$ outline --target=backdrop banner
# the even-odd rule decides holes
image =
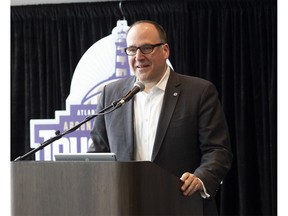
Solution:
[[[66,110],[62,111],[55,111],[55,119],[30,119],[30,147],[35,148],[45,141],[54,136],[56,131],[67,131],[82,121],[88,116],[96,114],[97,100],[101,93],[102,89],[106,84],[131,75],[127,56],[124,51],[126,44],[126,32],[129,28],[126,20],[119,20],[116,27],[112,29],[112,34],[99,40],[90,47],[84,54],[80,60],[76,68],[72,79],[70,93],[66,101]],[[54,154],[61,153],[82,153],[86,152],[91,143],[90,132],[93,126],[94,118],[84,124],[74,132],[70,133],[35,153],[35,160],[46,161],[55,160]]]

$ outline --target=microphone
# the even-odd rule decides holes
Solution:
[[[129,101],[129,100],[133,98],[132,97],[140,91],[143,91],[145,89],[145,85],[141,82],[139,81],[135,83],[133,88],[122,98],[120,100],[116,105],[115,108],[116,109],[120,107],[125,103]]]

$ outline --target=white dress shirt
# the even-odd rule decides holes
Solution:
[[[165,90],[168,80],[171,68],[167,67],[166,72],[158,83],[153,87],[149,93],[142,91],[135,95],[134,100],[134,122],[135,146],[135,160],[140,161],[151,161],[152,152],[153,150],[156,133],[159,118],[162,106]]]

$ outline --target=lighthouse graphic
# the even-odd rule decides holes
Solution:
[[[90,115],[95,115],[98,101],[100,95],[104,86],[117,80],[131,76],[127,55],[125,54],[124,49],[126,46],[126,32],[129,28],[127,24],[126,20],[119,20],[116,27],[112,30],[112,34],[105,37],[93,44],[82,56],[75,69],[71,83],[70,93],[66,100],[66,110],[55,111],[55,119],[34,119],[30,120],[30,148],[36,148],[40,144],[54,136],[56,131],[66,131],[73,127]],[[81,153],[86,152],[92,141],[90,138],[90,132],[93,126],[94,118],[84,124],[77,130],[56,141],[35,153],[35,160],[46,161],[54,160],[54,154],[61,153]]]
[[[117,32],[117,37],[115,43],[115,71],[112,76],[107,79],[108,80],[103,80],[102,82],[97,84],[86,94],[81,103],[82,104],[93,103],[90,101],[91,97],[94,102],[95,98],[97,103],[98,97],[100,94],[104,85],[108,84],[109,82],[113,81],[130,76],[130,72],[127,55],[125,53],[124,49],[126,46],[126,32],[123,28],[119,28],[120,32]]]

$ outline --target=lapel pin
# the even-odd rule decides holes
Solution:
[[[176,92],[174,92],[173,95],[175,97],[179,94]]]

